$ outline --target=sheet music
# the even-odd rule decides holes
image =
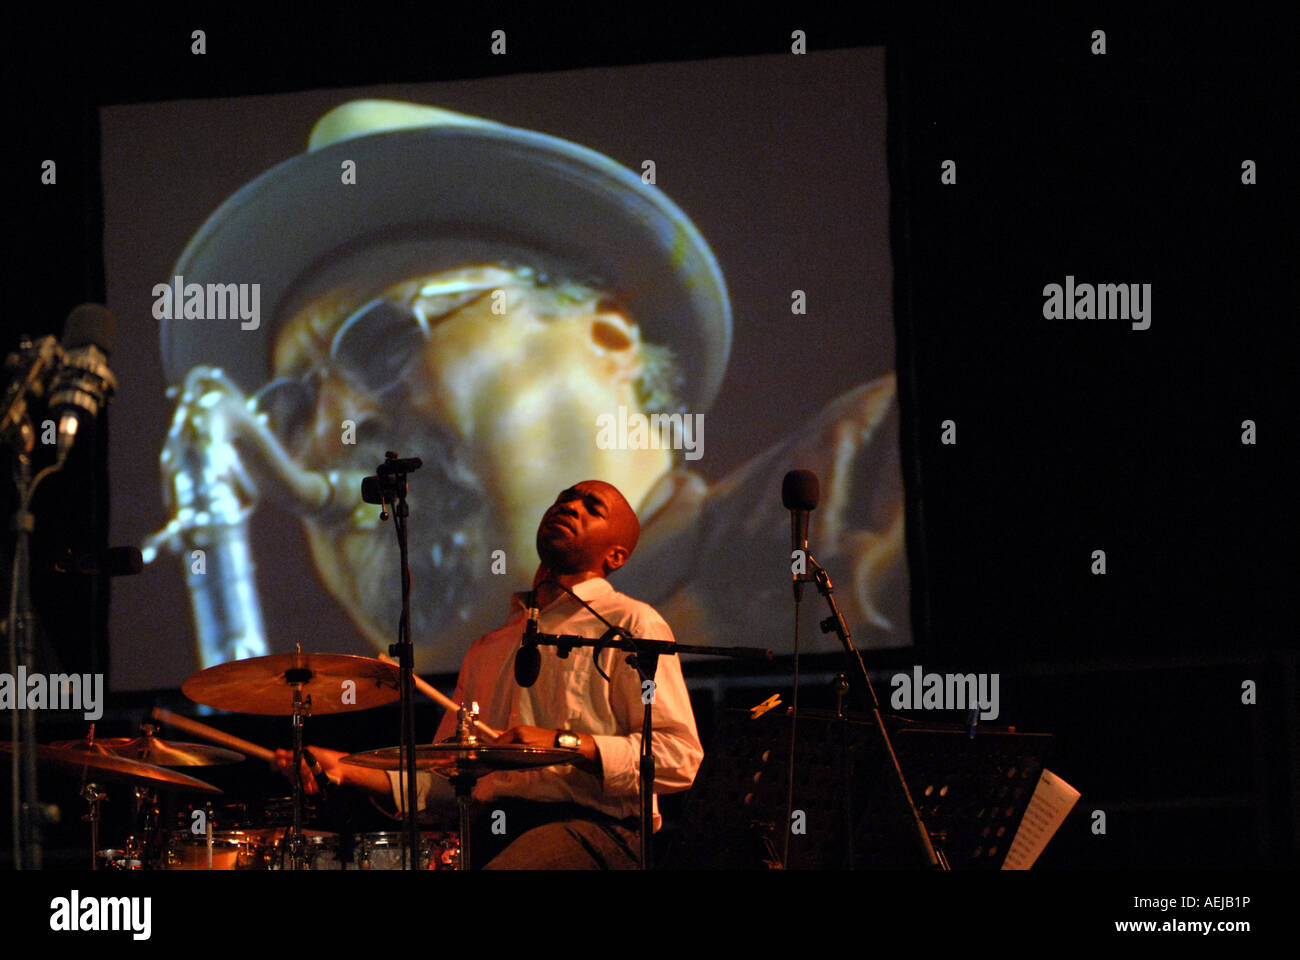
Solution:
[[[1005,870],[1026,870],[1031,867],[1080,797],[1080,793],[1056,775],[1044,768],[1002,867]]]

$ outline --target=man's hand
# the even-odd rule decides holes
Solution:
[[[546,749],[554,748],[558,730],[524,725],[507,728],[494,742],[500,745],[517,744]],[[572,764],[578,769],[599,777],[603,776],[603,769],[600,763],[598,749],[595,741],[589,733],[574,731],[581,739],[580,753],[583,760]]]
[[[336,784],[350,784],[367,790],[380,796],[387,797],[391,795],[390,782],[385,771],[352,766],[339,762],[345,754],[341,751],[312,745],[307,748],[320,764],[330,782]],[[293,751],[288,749],[279,749],[270,763],[272,769],[281,773],[291,784],[294,779],[292,767]],[[305,792],[310,795],[318,793],[321,788],[303,760],[303,780]]]
[[[272,769],[285,777],[291,784],[295,781],[292,767],[293,759],[293,751],[289,749],[277,749],[274,759],[270,761]],[[321,791],[304,758],[302,765],[302,775],[304,792],[310,795],[315,795]],[[328,774],[330,769],[327,759],[323,754],[333,754],[335,762],[341,754],[336,751],[328,751],[323,748],[307,747],[313,754]]]
[[[509,729],[502,732],[495,742],[497,744],[509,744],[513,743],[542,748],[553,748],[557,730],[521,725]]]

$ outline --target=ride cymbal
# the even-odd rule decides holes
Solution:
[[[311,697],[311,713],[319,715],[366,709],[399,700],[398,667],[376,659],[352,655],[294,653],[264,656],[219,664],[192,675],[182,684],[182,692],[193,701],[227,711],[261,715],[288,716],[294,714],[293,695],[295,688],[301,689],[303,699]]]

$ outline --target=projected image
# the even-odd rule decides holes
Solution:
[[[470,641],[500,623],[510,593],[531,586],[538,520],[562,488],[593,477],[615,484],[639,513],[643,532],[635,561],[613,576],[615,588],[656,605],[682,640],[790,648],[790,525],[779,492],[788,469],[813,469],[822,481],[809,546],[835,579],[837,598],[862,647],[910,643],[891,325],[881,52],[850,51],[792,68],[784,57],[730,63],[732,101],[627,106],[606,116],[614,136],[589,144],[464,109],[515,91],[514,115],[550,91],[598,90],[612,81],[667,93],[691,77],[692,64],[382,90],[114,108],[104,111],[104,161],[111,306],[140,332],[114,428],[114,497],[115,536],[143,545],[152,575],[120,589],[113,601],[114,686],[170,687],[201,666],[293,649],[373,654],[393,641],[401,605],[397,539],[359,488],[389,451],[424,461],[409,479],[413,635],[421,672],[455,671]],[[789,125],[822,81],[855,76],[837,110],[865,122],[824,161],[834,178],[808,168],[808,146]],[[229,128],[235,116],[250,139],[274,130],[256,156],[205,155],[173,144],[166,176],[141,177],[132,163],[182,117],[193,141]],[[793,71],[774,117],[760,110],[774,70]],[[699,121],[731,123],[730,151],[698,136]],[[803,650],[837,650],[835,638],[805,636]],[[174,223],[177,190],[199,224]],[[214,181],[244,184],[211,200]],[[162,238],[188,232],[167,256]],[[584,100],[566,97],[569,116]]]

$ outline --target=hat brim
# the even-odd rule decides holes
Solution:
[[[516,128],[447,126],[397,130],[354,138],[287,160],[240,189],[213,214],[190,241],[173,270],[187,283],[260,283],[260,326],[243,331],[238,320],[165,319],[161,331],[162,360],[169,384],[178,384],[197,363],[220,367],[248,392],[258,389],[269,378],[272,332],[309,298],[349,279],[373,291],[412,276],[494,259],[601,282],[630,310],[646,341],[670,346],[683,375],[682,404],[688,411],[706,410],[721,383],[731,343],[730,307],[725,284],[712,251],[688,217],[661,192],[609,158],[568,141]],[[355,162],[355,184],[343,183],[344,161]]]

